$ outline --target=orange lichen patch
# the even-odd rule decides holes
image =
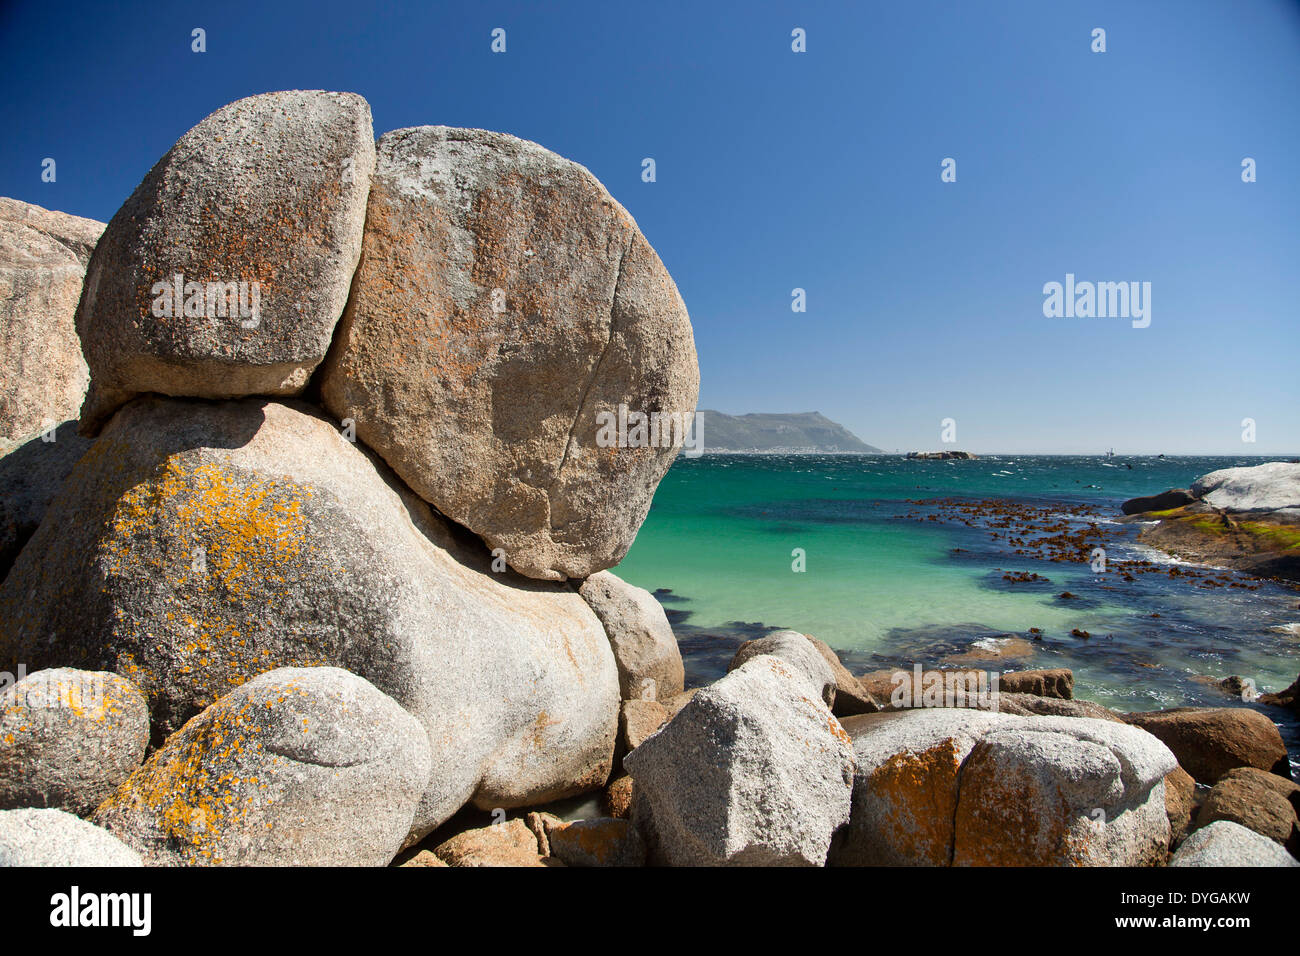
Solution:
[[[601,866],[614,864],[619,857],[627,839],[630,824],[625,820],[609,818],[584,821],[582,825],[564,824],[554,824],[547,830],[553,856],[557,844],[568,844],[593,865]]]
[[[112,824],[142,820],[165,840],[167,850],[177,853],[185,863],[222,863],[223,842],[230,829],[258,822],[248,818],[275,802],[279,788],[269,789],[262,776],[274,778],[289,763],[282,757],[265,758],[264,744],[257,739],[266,730],[261,707],[282,706],[283,695],[279,701],[261,700],[254,695],[230,696],[214,704],[172,736],[100,806],[96,817]],[[307,698],[307,691],[289,684],[288,691]]]
[[[866,788],[886,807],[887,830],[891,836],[893,854],[915,865],[944,866],[951,864],[954,838],[953,822],[957,801],[957,781],[960,762],[955,741],[947,739],[920,753],[906,751],[893,755],[869,775]]]
[[[182,455],[168,457],[153,477],[130,488],[116,503],[99,549],[107,577],[118,581],[113,593],[134,593],[145,583],[174,609],[148,618],[116,612],[116,669],[156,696],[163,677],[187,681],[191,703],[203,707],[245,681],[276,666],[311,666],[329,663],[321,649],[304,640],[289,655],[274,653],[266,646],[281,647],[265,609],[268,602],[290,598],[299,581],[310,578],[311,535],[302,509],[315,490],[285,478],[272,482],[216,461],[187,462]]]
[[[1002,766],[985,743],[977,745],[962,770],[960,799],[955,818],[956,831],[954,861],[963,865],[992,866],[1077,866],[1085,862],[1088,841],[1071,836],[1069,823],[1073,819],[1067,802],[1061,791],[1045,792],[1037,781],[1018,768]]]

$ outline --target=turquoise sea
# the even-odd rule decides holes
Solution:
[[[1075,670],[1076,694],[1128,712],[1190,704],[1232,703],[1210,680],[1236,675],[1253,680],[1259,692],[1281,690],[1300,673],[1300,586],[1260,581],[1230,572],[1191,568],[1135,542],[1139,526],[1119,523],[1121,501],[1179,486],[1217,468],[1260,463],[1258,458],[991,456],[972,461],[911,461],[895,456],[708,456],[678,459],[658,489],[650,514],[617,574],[655,593],[669,613],[687,662],[689,687],[720,676],[739,642],[781,626],[816,635],[835,647],[855,673],[916,664],[970,663],[1003,670],[1065,666]],[[1067,560],[1049,560],[1057,546],[1041,540],[1078,534],[1085,550]],[[1083,556],[1102,541],[1108,570],[1097,574]],[[1295,760],[1298,734],[1283,725]],[[796,572],[797,549],[802,549],[805,570]],[[1280,710],[1264,710],[1281,723]]]

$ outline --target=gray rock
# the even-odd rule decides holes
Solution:
[[[288,90],[245,98],[217,110],[180,138],[150,172],[110,222],[91,259],[76,322],[93,379],[82,414],[82,428],[91,435],[126,401],[140,393],[221,398],[260,394],[281,396],[299,394],[328,350],[357,264],[375,150],[369,105],[357,94]],[[243,282],[243,313],[231,316],[226,292],[237,292]],[[183,276],[181,302],[172,290],[176,276]]]
[[[963,764],[959,783],[953,860],[955,865],[1105,866],[1157,865],[1165,860],[1172,835],[1166,809],[1164,777],[1178,766],[1171,751],[1147,732],[1120,723],[1076,717],[1005,717],[981,738]]]
[[[1199,829],[1189,835],[1174,854],[1169,863],[1172,867],[1300,867],[1300,862],[1274,841],[1234,822],[1221,820]]]
[[[824,865],[835,831],[849,820],[854,766],[853,750],[848,736],[795,667],[771,655],[760,655],[694,695],[670,723],[625,758],[625,767],[634,780],[633,817],[651,849],[651,860],[672,865]]]
[[[1300,517],[1300,463],[1288,462],[1270,462],[1261,465],[1223,469],[1206,474],[1193,483],[1191,491],[1198,498],[1218,509],[1238,513],[1253,513],[1284,512],[1293,517]]]
[[[144,864],[138,854],[111,834],[69,813],[55,809],[19,809],[0,811],[0,867],[139,867]]]
[[[490,559],[478,541],[452,531],[330,422],[307,410],[258,399],[213,403],[151,397],[136,400],[119,412],[75,470],[0,590],[0,668],[70,666],[118,672],[142,687],[150,701],[155,743],[240,683],[275,667],[335,665],[360,675],[416,716],[429,733],[434,768],[412,831],[418,838],[470,801],[485,810],[537,804],[602,787],[610,773],[618,724],[618,679],[613,654],[597,617],[571,588],[490,571]]]
[[[419,722],[368,682],[336,667],[278,668],[240,686],[187,723],[144,763],[96,812],[92,820],[135,849],[150,865],[325,865],[386,866],[401,848],[432,769],[427,734]]]
[[[851,716],[880,711],[880,706],[866,687],[844,667],[835,651],[824,641],[810,635],[803,635],[821,655],[830,667],[835,680],[835,691],[832,711],[837,716]]]
[[[362,258],[345,315],[321,378],[324,404],[338,419],[354,418],[359,438],[379,453],[418,495],[486,540],[514,569],[537,579],[585,578],[622,560],[648,510],[653,491],[682,445],[680,434],[641,435],[633,418],[621,438],[602,414],[693,416],[698,390],[698,367],[688,313],[668,273],[627,213],[586,169],[530,142],[482,130],[424,127],[393,131],[382,137],[369,202]]]
[[[88,373],[73,322],[85,272],[82,261],[68,246],[29,223],[0,217],[0,382],[0,454],[10,449],[16,442],[77,415],[87,385]]]
[[[77,257],[84,269],[105,227],[105,223],[96,220],[45,209],[41,206],[5,197],[0,197],[0,221],[19,223],[36,230],[64,245]]]
[[[116,674],[65,669],[43,670],[26,676],[0,693],[0,809],[39,807],[60,809],[86,817],[142,763],[149,740],[149,711],[138,688]]]
[[[588,577],[579,588],[579,593],[599,618],[609,639],[619,671],[620,692],[623,699],[665,700],[682,692],[684,684],[684,666],[678,644],[662,607],[649,591],[629,584],[608,571],[600,571]]]
[[[0,582],[4,579],[18,554],[42,521],[49,502],[62,486],[65,479],[90,446],[91,441],[77,434],[75,422],[67,420],[48,433],[40,433],[16,444],[0,457]]]
[[[803,634],[790,630],[782,630],[742,643],[728,666],[728,671],[734,671],[749,661],[761,655],[771,655],[789,663],[808,683],[812,693],[816,695],[829,707],[833,707],[836,699],[836,677],[831,667],[819,651]]]

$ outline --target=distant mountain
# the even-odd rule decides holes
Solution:
[[[701,437],[705,453],[838,453],[883,454],[882,450],[864,443],[841,425],[816,412],[776,414],[754,413],[738,416],[727,415],[716,411],[703,409],[696,412],[701,422]]]

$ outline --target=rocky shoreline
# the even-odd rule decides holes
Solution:
[[[717,680],[687,690],[680,646],[659,601],[608,571],[625,555],[681,442],[659,430],[694,415],[699,377],[690,320],[669,274],[629,215],[587,170],[534,144],[493,132],[428,126],[373,136],[369,106],[356,94],[294,91],[245,98],[210,115],[175,143],[105,228],[6,200],[1,206],[10,319],[0,469],[0,864],[140,866],[1022,866],[1296,865],[1297,794],[1277,727],[1249,706],[1121,715],[1074,697],[1071,672],[923,671],[854,676],[824,641],[786,629],[741,644]],[[1091,540],[1063,532],[1051,543],[1066,560]],[[612,443],[601,417],[616,413],[621,424]]]

